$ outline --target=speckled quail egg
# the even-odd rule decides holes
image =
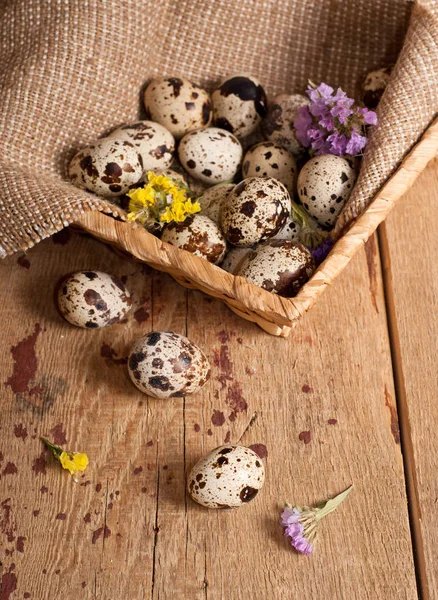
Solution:
[[[129,190],[130,186],[139,182],[143,174],[142,159],[134,145],[130,141],[113,138],[103,138],[78,152],[71,161],[69,167],[69,177],[74,185],[103,196],[119,196],[124,194]]]
[[[305,149],[297,139],[294,125],[294,121],[298,114],[298,110],[303,106],[309,105],[310,101],[308,97],[298,94],[289,95],[287,94],[280,94],[274,98],[273,102],[270,106],[266,117],[263,122],[262,127],[267,139],[296,155],[304,153]]]
[[[273,293],[286,297],[293,297],[314,273],[315,265],[311,253],[300,243],[287,240],[271,240],[260,246],[246,258],[238,273],[241,277],[245,277],[248,281]]]
[[[142,158],[144,171],[161,171],[167,169],[170,165],[172,161],[175,148],[175,141],[172,134],[163,126],[157,123],[150,121],[140,121],[125,125],[113,131],[108,137],[117,139],[126,140],[132,143]]]
[[[120,321],[130,309],[131,303],[130,294],[123,283],[111,275],[97,271],[81,271],[68,276],[60,284],[57,296],[58,307],[61,314],[69,323],[84,328],[102,328]]]
[[[225,445],[217,448],[198,461],[189,474],[187,482],[187,489],[192,499],[199,504],[208,508],[234,508],[253,500],[263,486],[265,477],[265,471],[263,463],[259,456],[249,448],[238,445]]]
[[[255,246],[247,248],[232,248],[226,255],[220,266],[221,268],[230,273],[233,274],[237,273],[246,257],[253,251]]]
[[[301,202],[306,210],[317,222],[320,226],[326,229],[331,229],[334,225],[338,216],[351,193],[356,177],[356,173],[350,164],[345,158],[329,154],[314,157],[305,164],[298,176],[298,194]]]
[[[213,127],[192,132],[184,136],[180,143],[178,151],[181,164],[188,173],[194,177],[211,185],[232,180],[240,168],[243,151],[240,143],[232,133]]]
[[[237,74],[229,77],[222,81],[219,86],[212,94],[214,125],[229,131],[239,138],[244,137],[254,132],[266,114],[267,102],[266,95],[260,83],[256,78],[243,74]]]
[[[225,255],[227,247],[225,238],[217,225],[210,219],[206,216],[200,214],[196,214],[187,218],[181,223],[173,222],[165,226],[162,233],[161,240],[188,251],[209,261],[214,264],[219,264]]]
[[[232,244],[239,247],[247,247],[265,240],[275,235],[285,224],[290,212],[291,204],[289,193],[283,184],[270,177],[265,178],[253,177],[244,180],[235,186],[224,201],[222,206],[221,223],[223,232],[227,240]]]
[[[209,94],[203,89],[186,79],[178,77],[162,77],[151,80],[144,93],[144,102],[146,110],[152,120],[166,127],[177,140],[190,131],[207,127],[210,123],[212,118],[212,104]]]
[[[376,108],[386,88],[390,78],[392,70],[392,67],[385,67],[368,73],[362,85],[362,99],[364,104],[369,108]]]
[[[299,239],[302,228],[301,225],[294,221],[293,217],[289,216],[283,228],[275,235],[269,239],[274,240],[287,240],[298,241]]]
[[[242,167],[242,174],[244,178],[251,177],[271,177],[283,183],[291,195],[295,194],[297,176],[298,174],[296,161],[294,157],[291,153],[269,141],[259,143],[248,150],[244,157]]]
[[[155,331],[150,333],[136,341],[131,348],[128,360],[128,370],[132,381],[139,390],[153,397],[162,398],[180,397],[195,393],[203,387],[210,377],[210,365],[207,358],[200,348],[187,338],[174,332]]]
[[[207,189],[197,200],[201,207],[202,214],[209,217],[209,218],[219,225],[220,219],[222,204],[226,197],[234,187],[234,184],[222,183]]]

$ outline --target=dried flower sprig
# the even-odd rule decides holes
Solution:
[[[290,537],[292,546],[300,553],[308,555],[312,553],[314,541],[317,534],[319,521],[337,508],[345,499],[353,487],[352,485],[334,498],[320,504],[313,508],[305,507],[295,507],[286,502],[286,506],[281,516],[281,523],[285,529],[285,535]]]
[[[130,199],[127,219],[131,221],[138,221],[148,229],[160,228],[169,222],[183,222],[189,215],[197,213],[201,210],[200,204],[191,198],[192,193],[182,180],[163,174],[159,174],[149,171],[147,175],[147,183],[142,187],[131,190],[126,194]]]
[[[51,450],[54,456],[59,462],[63,468],[67,470],[74,476],[77,472],[85,470],[89,462],[88,456],[84,453],[70,452],[65,451],[59,446],[53,443],[45,437],[40,437],[41,441]]]
[[[300,226],[300,231],[298,237],[299,241],[311,249],[313,249],[321,245],[326,239],[329,234],[328,232],[322,230],[301,205],[299,205],[292,200],[291,203],[291,219]]]
[[[354,99],[348,97],[344,91],[339,87],[335,93],[333,88],[324,83],[317,86],[310,81],[306,92],[310,99],[310,105],[301,107],[294,122],[297,137],[304,147],[309,148],[310,153],[315,155],[326,154],[332,154],[340,156],[347,155],[355,156],[361,153],[367,143],[366,130],[367,125],[377,125],[377,116],[375,112],[356,105]]]

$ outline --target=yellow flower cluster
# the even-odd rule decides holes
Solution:
[[[72,475],[79,471],[84,471],[88,464],[88,456],[84,453],[72,453],[63,451],[59,456],[59,460],[63,468],[69,471]]]
[[[146,173],[148,182],[143,188],[138,188],[126,193],[130,199],[129,206],[128,220],[132,221],[137,220],[143,224],[151,220],[158,220],[163,223],[178,222],[183,222],[188,215],[199,212],[201,208],[198,202],[194,202],[188,197],[185,189],[181,189],[171,178],[164,175],[158,175],[150,171]]]

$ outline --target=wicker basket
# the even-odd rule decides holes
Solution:
[[[189,288],[195,288],[223,301],[238,315],[257,324],[268,333],[278,336],[287,337],[293,327],[313,305],[326,287],[332,283],[385,218],[398,200],[412,184],[427,164],[438,153],[438,118],[427,130],[420,141],[377,195],[367,210],[337,242],[328,257],[319,267],[308,283],[303,286],[295,298],[282,298],[247,282],[244,278],[234,276],[201,258],[163,242],[143,229],[131,223],[120,221],[99,212],[86,212],[75,223],[94,236],[127,252],[135,258],[148,264],[155,269],[169,273],[180,284]]]
[[[347,264],[438,150],[438,105],[438,8],[435,0],[337,0],[271,0],[243,4],[236,0],[214,0],[202,4],[197,0],[163,0],[159,3],[119,0],[55,2],[16,0],[6,3],[0,26],[0,140],[0,257],[25,249],[72,223],[131,256],[173,276],[181,285],[193,287],[222,300],[238,315],[255,322],[272,335],[285,336]],[[304,90],[308,78],[339,86],[354,96],[358,82],[373,68],[395,63],[391,79],[378,108],[379,127],[373,129],[353,193],[338,222],[335,233],[338,240],[327,259],[294,299],[281,298],[230,274],[193,255],[164,243],[139,227],[124,221],[124,212],[112,203],[72,186],[67,180],[67,164],[78,149],[121,123],[143,118],[139,94],[147,79],[156,75],[182,74],[210,89],[223,75],[246,70],[261,80],[270,98],[277,93]]]

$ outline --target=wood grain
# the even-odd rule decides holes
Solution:
[[[212,600],[309,598],[412,599],[417,598],[379,261],[375,240],[361,252],[307,319],[298,325],[289,339],[274,338],[230,312],[223,304],[196,291],[185,290],[167,276],[118,257],[110,248],[84,236],[64,234],[64,238],[43,242],[23,257],[11,257],[0,263],[0,302],[4,336],[0,357],[1,414],[0,521],[1,599],[62,597],[66,599],[173,598]],[[153,329],[169,329],[186,334],[207,352],[213,367],[212,378],[200,395],[169,401],[151,399],[134,389],[127,377],[125,361],[130,341]],[[266,454],[267,483],[253,503],[234,511],[209,511],[194,504],[185,494],[185,476],[198,457],[221,443],[240,441]],[[53,289],[61,275],[80,268],[105,270],[126,278],[134,298],[134,308],[124,323],[106,329],[89,331],[72,328],[59,317],[53,303]],[[356,488],[337,514],[327,517],[314,555],[309,558],[294,554],[277,523],[284,498],[299,504],[318,502],[341,491],[353,482]],[[78,485],[45,454],[37,436],[46,434],[73,450],[87,451],[91,463]]]
[[[436,507],[438,496],[438,485],[436,473],[436,457],[438,453],[438,438],[436,434],[436,423],[438,419],[437,391],[438,319],[438,287],[437,264],[438,249],[437,228],[434,216],[438,205],[438,159],[423,173],[411,192],[389,218],[385,229],[388,252],[390,256],[388,264],[394,308],[393,318],[400,344],[399,362],[397,366],[403,387],[400,391],[406,401],[407,415],[412,435],[413,500],[420,502],[417,516],[424,552],[419,555],[424,590],[423,597],[438,598],[438,578],[436,566],[438,559],[438,519]]]

